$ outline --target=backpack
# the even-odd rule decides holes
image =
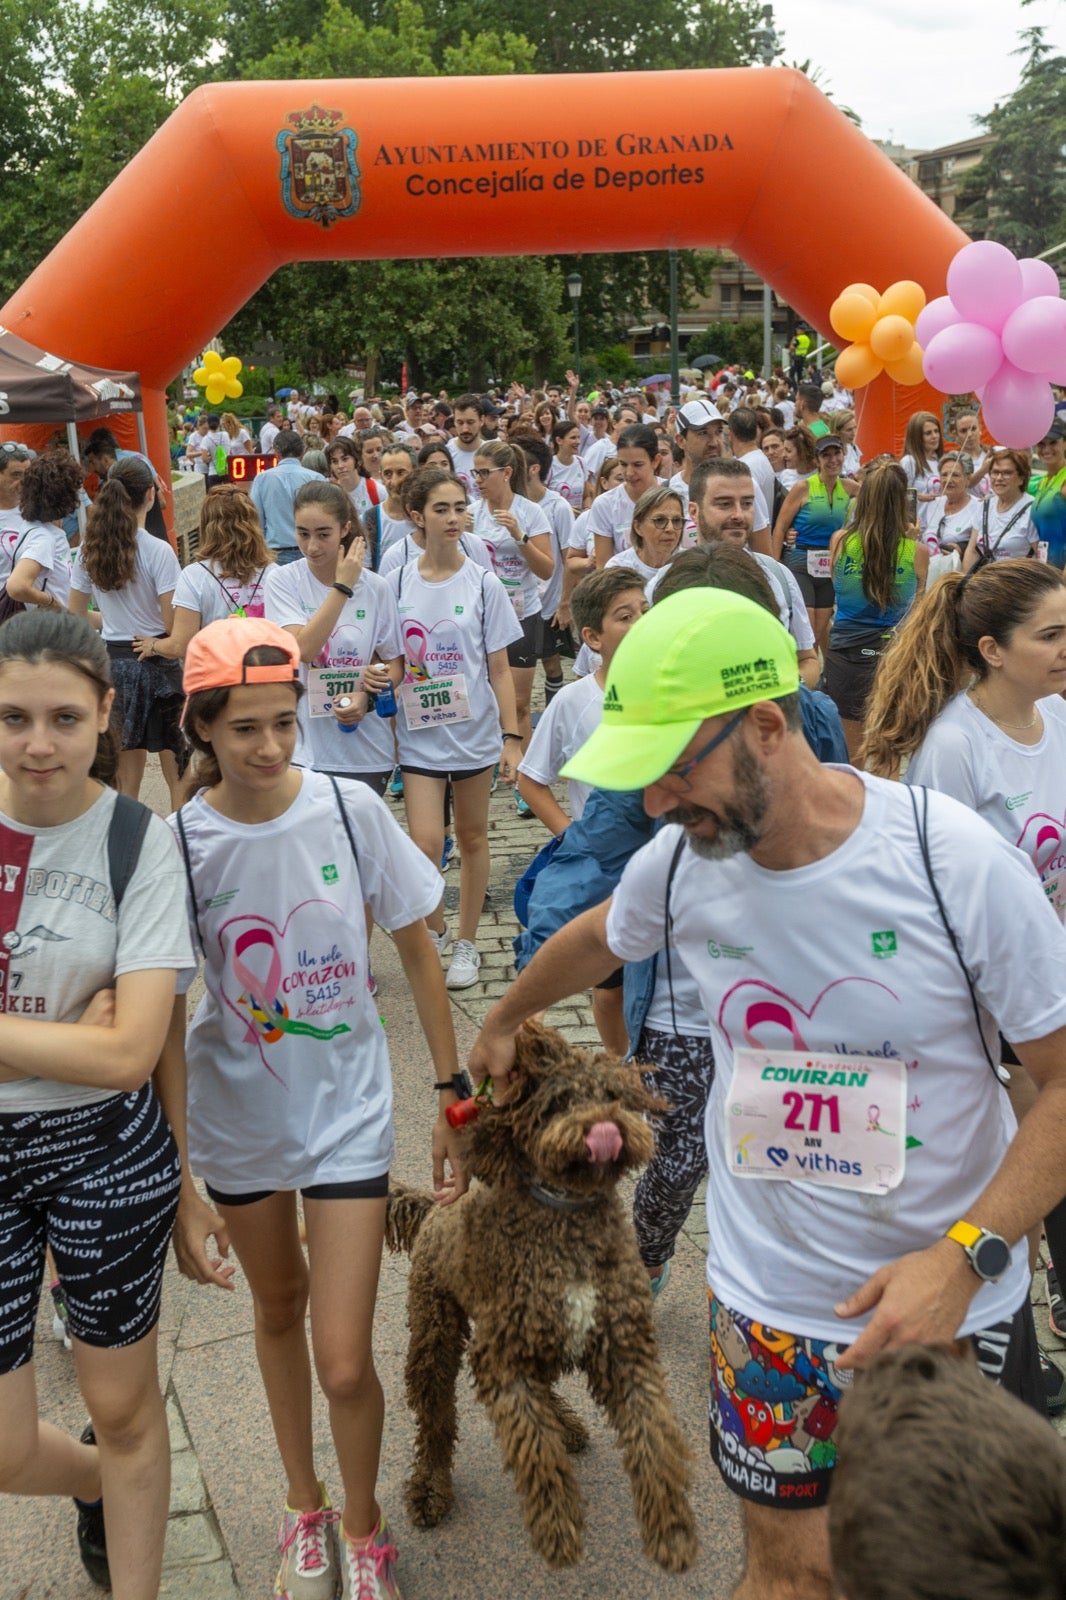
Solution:
[[[144,839],[152,814],[149,808],[131,797],[120,793],[116,797],[107,837],[107,851],[109,875],[117,915],[127,889],[137,866]]]

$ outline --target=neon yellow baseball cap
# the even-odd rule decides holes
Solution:
[[[799,680],[796,644],[779,620],[766,609],[731,591],[692,587],[655,604],[626,634],[607,673],[601,725],[563,768],[560,775],[610,790],[631,790],[655,783],[675,761],[706,719],[797,692]]]

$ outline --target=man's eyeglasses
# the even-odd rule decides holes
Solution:
[[[30,448],[16,442],[8,441],[0,444],[0,454],[9,460],[28,461],[36,460],[36,453]]]
[[[482,481],[493,473],[506,470],[506,468],[497,466],[487,469],[480,469],[476,468],[472,470],[472,477],[478,481]]]
[[[663,783],[667,780],[680,784],[686,791],[690,786],[689,779],[695,768],[734,733],[746,715],[749,707],[745,707],[731,718],[706,746],[693,757],[679,767],[669,768],[657,782]]]

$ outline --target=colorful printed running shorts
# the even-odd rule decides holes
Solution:
[[[726,1484],[742,1499],[781,1509],[808,1509],[826,1504],[837,1453],[835,1438],[838,1403],[854,1376],[835,1365],[853,1338],[834,1343],[781,1332],[729,1309],[709,1289],[710,1345],[710,1454]],[[1013,1317],[969,1337],[979,1367],[991,1379],[1046,1415],[1031,1305],[1027,1297]]]

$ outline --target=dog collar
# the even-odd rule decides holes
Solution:
[[[604,1196],[595,1194],[584,1196],[574,1196],[545,1185],[532,1178],[526,1178],[526,1184],[529,1195],[542,1204],[561,1212],[575,1212],[587,1209],[601,1201]]]

